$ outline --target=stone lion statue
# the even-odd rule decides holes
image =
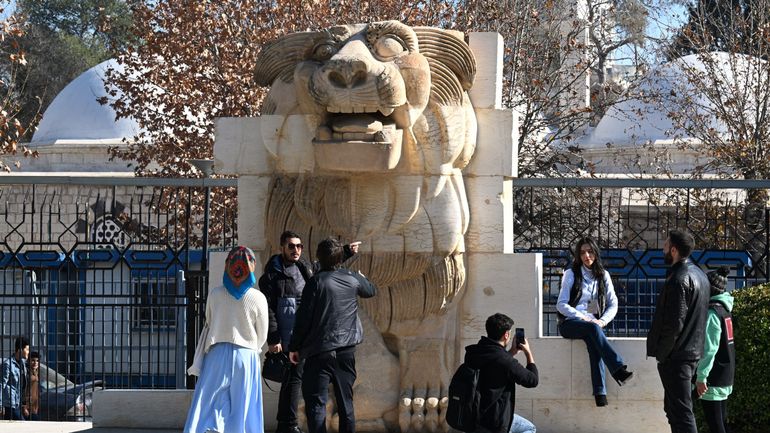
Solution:
[[[367,339],[382,344],[382,354],[368,361],[366,347],[359,351],[359,382],[365,389],[356,389],[357,420],[376,419],[391,431],[447,431],[441,415],[446,404],[447,386],[456,361],[457,300],[465,285],[464,238],[470,216],[461,171],[469,163],[476,145],[477,123],[467,92],[472,85],[476,67],[474,57],[458,32],[426,27],[411,27],[396,21],[337,26],[321,31],[288,34],[264,46],[254,71],[258,84],[271,87],[263,105],[262,116],[272,127],[262,127],[263,140],[273,160],[274,171],[266,204],[266,240],[276,242],[284,229],[295,230],[310,247],[326,236],[363,241],[361,252],[346,263],[351,269],[359,270],[380,288],[377,297],[362,302],[368,317]],[[380,401],[381,407],[358,408],[361,401]],[[395,385],[384,384],[392,369]],[[368,363],[379,366],[365,372]]]

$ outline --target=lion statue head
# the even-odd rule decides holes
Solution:
[[[469,161],[475,147],[476,133],[475,115],[466,93],[473,83],[475,72],[475,60],[467,45],[455,32],[425,27],[410,27],[396,20],[367,24],[336,26],[324,31],[289,34],[265,46],[258,58],[255,74],[258,84],[272,87],[263,104],[262,115],[304,115],[312,134],[312,155],[315,161],[305,167],[322,172],[382,172],[393,171],[404,174],[449,174],[455,168],[462,169]]]

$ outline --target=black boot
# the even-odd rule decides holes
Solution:
[[[595,395],[595,402],[597,407],[601,407],[609,405],[607,400],[606,395]]]
[[[620,387],[628,383],[634,376],[633,372],[627,370],[627,366],[623,366],[611,374],[613,377]]]

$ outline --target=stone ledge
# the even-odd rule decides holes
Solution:
[[[184,426],[193,395],[193,390],[103,390],[94,392],[92,406],[94,428],[112,428],[163,429],[180,429]]]
[[[194,390],[129,390],[115,389],[98,391],[93,394],[93,418],[92,423],[94,428],[147,429],[163,430],[168,429],[182,431],[191,404]],[[275,417],[277,406],[279,385],[271,382],[272,390],[268,389],[263,380],[263,400],[265,431],[273,431],[276,427]]]

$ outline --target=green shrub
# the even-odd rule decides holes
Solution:
[[[733,432],[757,433],[770,431],[770,284],[769,284],[734,291],[735,303],[733,314],[736,350],[736,372],[733,393],[728,400],[728,419]]]

